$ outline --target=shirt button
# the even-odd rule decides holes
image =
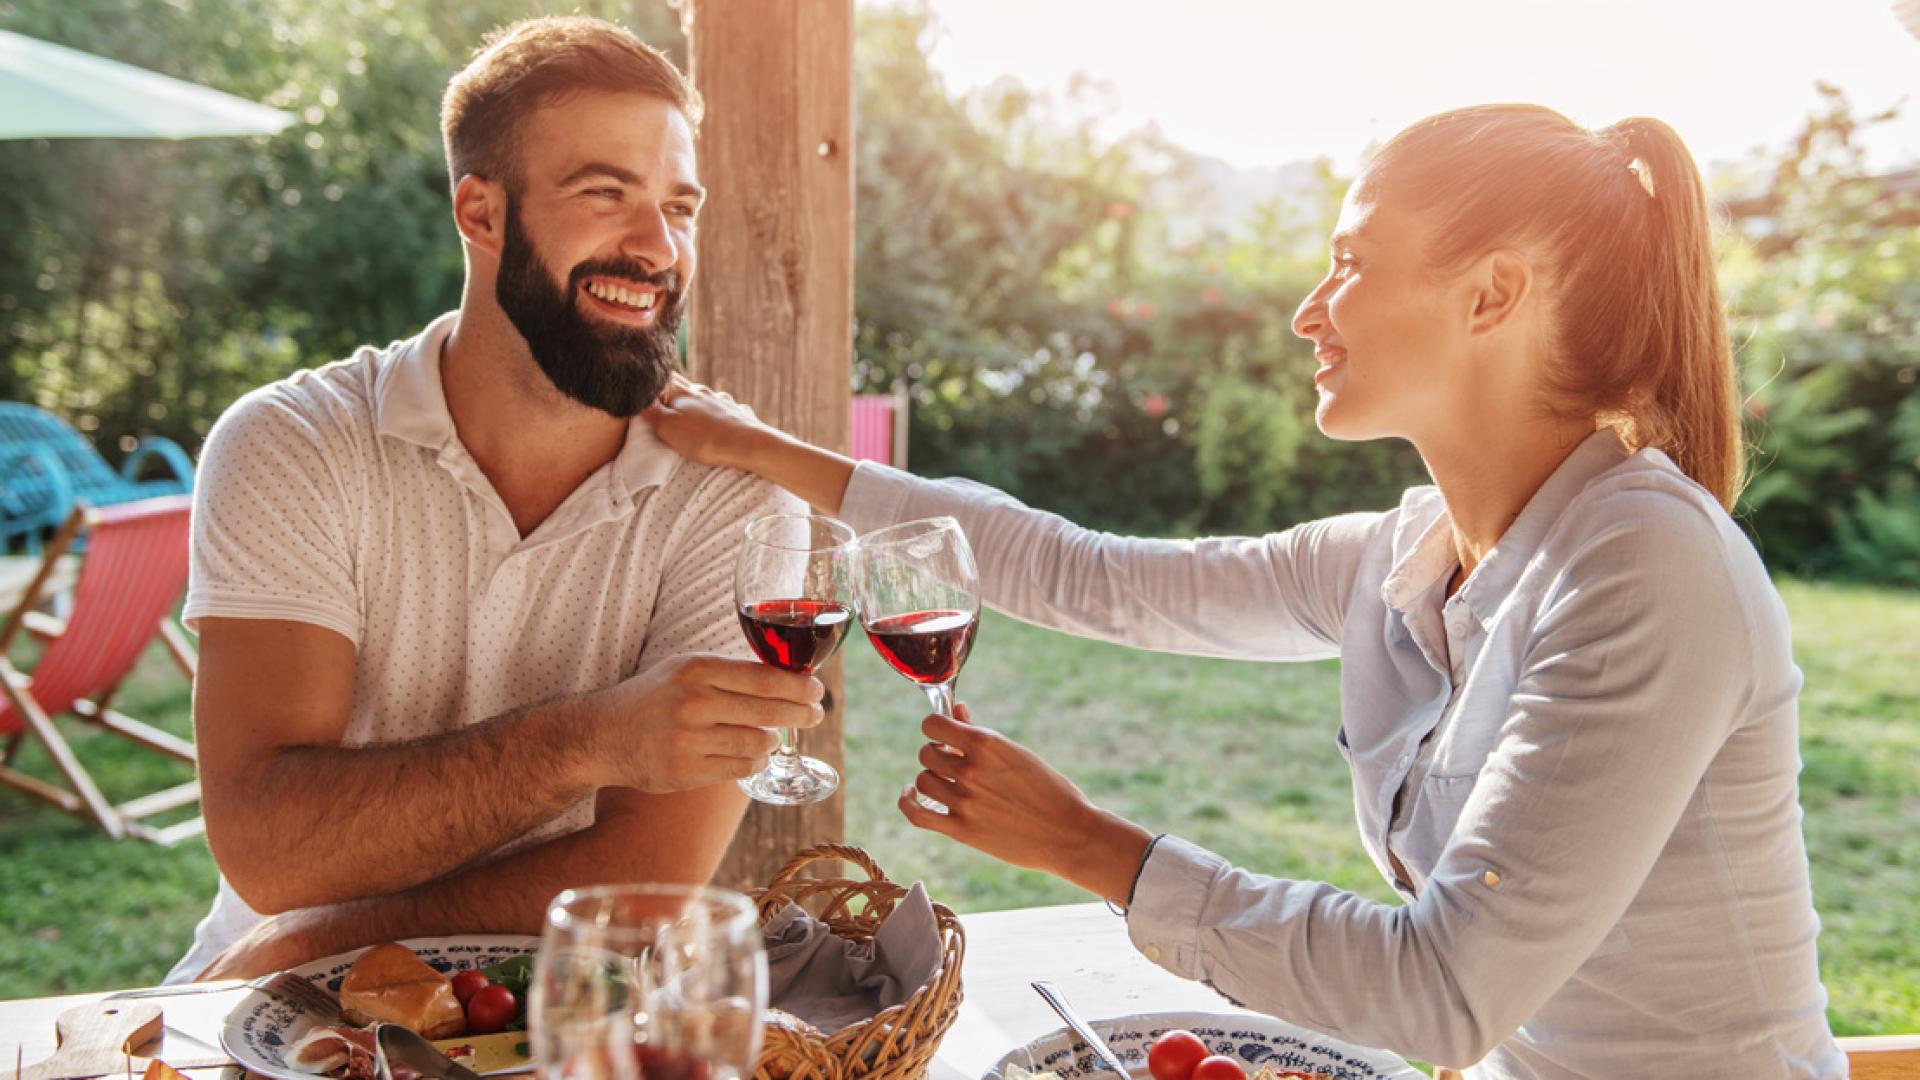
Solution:
[[[1156,945],[1148,944],[1142,948],[1141,952],[1144,957],[1150,961],[1157,962],[1161,959],[1162,952]]]
[[[1483,873],[1481,880],[1487,887],[1497,889],[1501,883],[1501,876],[1496,872],[1492,870],[1488,870]]]

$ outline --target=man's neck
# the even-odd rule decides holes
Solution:
[[[464,303],[457,324],[443,347],[439,370],[447,404],[458,438],[505,503],[522,537],[529,534],[596,470],[616,458],[624,445],[629,423],[567,399],[546,380],[522,338],[500,311]]]

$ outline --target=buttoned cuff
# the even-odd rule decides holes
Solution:
[[[1207,909],[1208,898],[1215,885],[1230,869],[1228,862],[1216,854],[1174,836],[1163,836],[1156,842],[1141,867],[1127,915],[1129,940],[1144,957],[1182,978],[1203,979],[1209,974],[1201,968],[1199,916]]]
[[[890,525],[899,520],[904,506],[918,480],[909,473],[869,461],[858,461],[843,496],[840,511],[840,518],[860,533]]]

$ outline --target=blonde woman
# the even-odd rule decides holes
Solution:
[[[1786,613],[1757,554],[1729,516],[1743,474],[1735,379],[1715,278],[1702,182],[1687,150],[1668,125],[1642,117],[1591,132],[1544,108],[1501,104],[1434,115],[1394,137],[1351,188],[1331,243],[1331,270],[1295,313],[1293,328],[1315,346],[1318,427],[1332,439],[1409,439],[1435,482],[1407,492],[1396,509],[1318,520],[1262,537],[1173,541],[1123,538],[1085,530],[969,481],[927,481],[818,450],[759,424],[727,398],[688,384],[672,387],[649,417],[664,439],[694,457],[759,473],[863,529],[941,513],[960,518],[980,558],[985,599],[1012,616],[1071,633],[1150,649],[1257,660],[1342,659],[1341,752],[1350,765],[1362,843],[1404,903],[1384,905],[1321,883],[1267,878],[1093,806],[1070,782],[1005,736],[946,717],[928,717],[916,788],[951,809],[937,815],[903,792],[898,807],[912,821],[1014,864],[1047,871],[1126,906],[1130,939],[1149,959],[1257,1009],[1484,1077],[1843,1077],[1847,1067],[1828,1030],[1797,790],[1797,691]]]

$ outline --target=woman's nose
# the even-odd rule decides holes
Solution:
[[[1326,310],[1322,287],[1317,287],[1301,303],[1294,315],[1291,324],[1292,331],[1299,337],[1311,340],[1316,340],[1323,335],[1327,327]]]

